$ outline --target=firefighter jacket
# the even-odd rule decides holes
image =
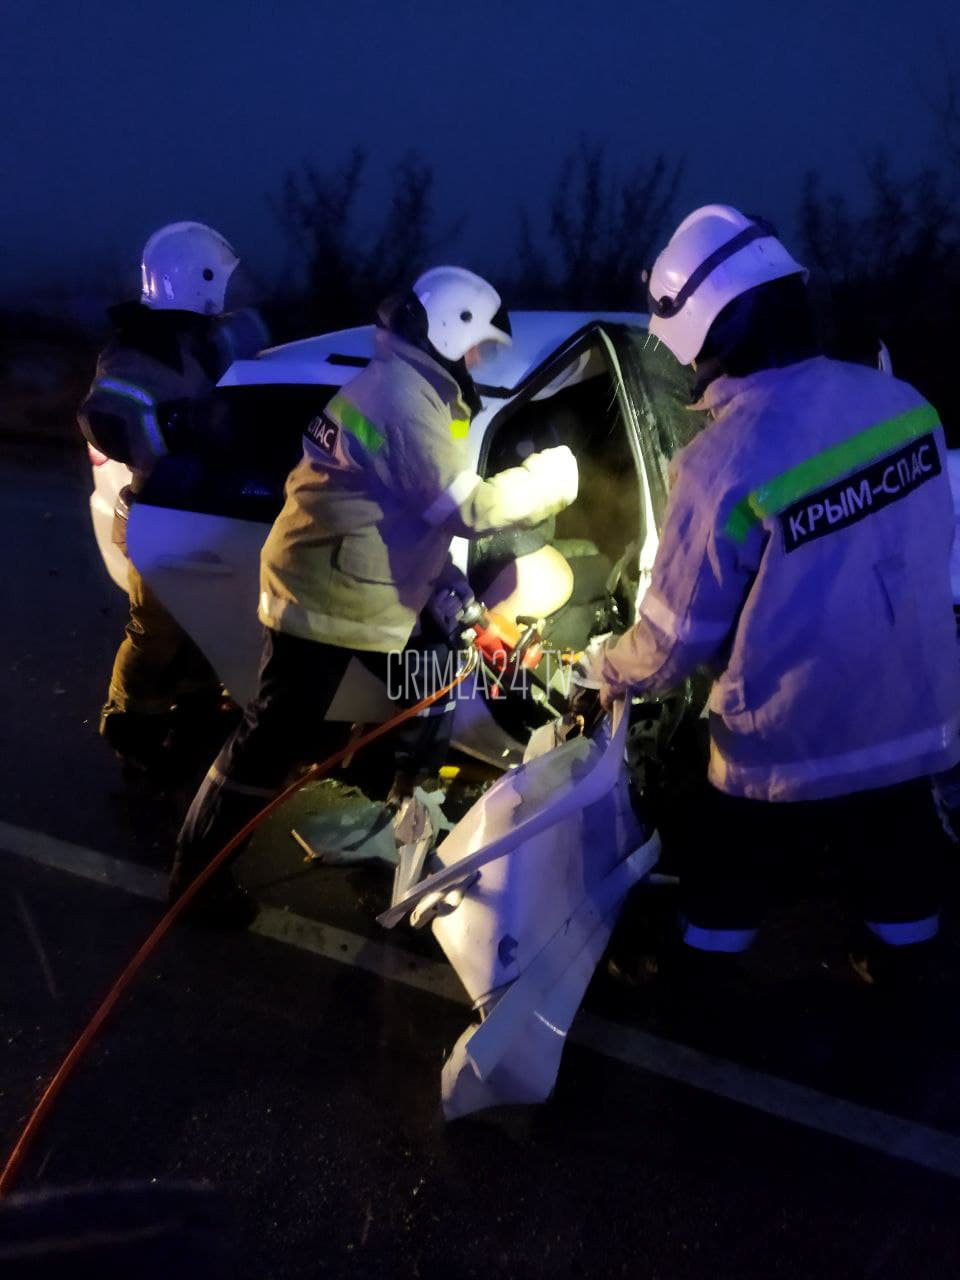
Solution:
[[[285,505],[262,551],[260,619],[267,626],[337,646],[383,653],[405,646],[420,613],[446,569],[452,536],[474,538],[507,527],[530,527],[569,504],[576,497],[577,471],[573,455],[564,447],[531,455],[523,465],[482,480],[470,462],[467,445],[469,415],[456,380],[426,353],[384,329],[376,329],[373,361],[335,396],[307,430],[303,458],[287,480]]]
[[[225,418],[214,396],[215,384],[232,360],[253,354],[266,342],[266,333],[254,311],[236,312],[226,316],[208,317],[190,312],[153,310],[138,303],[124,303],[109,311],[115,332],[99,357],[94,380],[78,412],[79,425],[87,441],[106,456],[129,466],[133,474],[131,492],[139,493],[159,459],[170,453],[186,452],[217,443],[217,422]]]
[[[885,786],[947,768],[960,757],[960,675],[949,572],[954,520],[939,415],[910,386],[866,367],[817,358],[739,378],[718,377],[698,406],[714,415],[711,424],[673,460],[672,489],[650,587],[641,601],[638,623],[603,655],[607,690],[665,691],[706,663],[718,672],[708,703],[711,738],[709,780],[723,792],[766,801],[800,801]]]

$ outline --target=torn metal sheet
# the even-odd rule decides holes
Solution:
[[[373,860],[393,865],[398,863],[398,848],[393,826],[393,812],[380,803],[371,800],[358,789],[330,779],[325,779],[305,789],[311,811],[301,819],[292,833],[297,842],[307,851],[308,859],[331,865],[351,865]]]
[[[447,1120],[495,1105],[544,1102],[553,1090],[566,1037],[596,967],[604,951],[623,900],[630,887],[651,870],[659,855],[659,840],[655,833],[646,844],[621,862],[566,921],[527,969],[487,1009],[482,1023],[464,1032],[442,1068],[442,1101]]]
[[[451,829],[453,825],[442,811],[443,792],[427,792],[418,786],[412,795],[406,800],[394,819],[393,828],[398,848],[393,894],[395,900],[405,895],[410,888],[422,878],[427,858],[441,836]]]
[[[443,1111],[450,1119],[494,1104],[542,1102],[553,1088],[566,1034],[606,943],[627,890],[654,867],[659,853],[659,839],[637,819],[630,802],[624,759],[626,717],[620,704],[603,736],[562,741],[546,732],[535,736],[523,765],[497,782],[472,808],[436,851],[440,868],[407,892],[380,920],[389,925],[408,912],[442,902],[447,906],[433,920],[433,932],[484,1019],[461,1037],[442,1071]]]
[[[375,860],[397,867],[397,882],[403,889],[421,877],[425,860],[434,846],[452,826],[442,809],[444,795],[442,791],[427,792],[419,786],[398,812],[365,796],[359,789],[331,779],[326,779],[305,790],[312,810],[291,833],[312,861],[344,866]]]

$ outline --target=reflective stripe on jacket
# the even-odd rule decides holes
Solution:
[[[447,563],[452,536],[478,537],[503,528],[533,526],[567,504],[553,493],[542,455],[534,455],[521,466],[483,480],[470,464],[466,441],[470,417],[455,379],[426,354],[383,329],[377,329],[373,361],[333,398],[307,431],[303,458],[287,480],[285,505],[262,549],[260,615],[263,624],[334,645],[372,651],[389,651],[404,645]]]
[[[948,570],[954,523],[942,432],[936,413],[910,386],[868,368],[820,358],[739,378],[717,378],[698,407],[710,410],[715,420],[674,459],[672,489],[650,588],[640,604],[640,621],[605,654],[605,676],[612,687],[654,692],[672,687],[704,663],[720,670],[709,699],[711,735],[710,780],[728,793],[769,801],[813,799],[883,786],[950,767],[960,756],[960,673]]]
[[[139,304],[123,304],[110,310],[118,331],[99,357],[93,382],[78,412],[78,421],[85,438],[102,453],[129,466],[134,473],[133,490],[138,492],[158,460],[166,454],[194,446],[216,414],[214,395],[216,382],[233,359],[254,354],[266,339],[266,332],[255,312],[241,311],[213,317],[177,312],[153,312]],[[171,410],[176,414],[177,428],[171,427]]]
[[[111,345],[99,358],[95,377],[78,413],[78,420],[85,438],[96,448],[108,456],[129,466],[134,473],[138,488],[155,464],[168,450],[160,423],[162,402],[185,397],[184,376],[132,348]],[[209,391],[211,383],[204,374],[203,389]]]

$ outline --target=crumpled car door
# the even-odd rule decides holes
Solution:
[[[413,923],[433,916],[432,930],[483,1019],[463,1032],[442,1070],[442,1101],[448,1120],[489,1106],[543,1101],[553,1088],[567,1033],[629,888],[652,869],[659,855],[659,837],[633,813],[624,758],[627,716],[622,702],[614,709],[608,731],[595,738],[582,736],[558,743],[549,737],[550,725],[532,740],[524,765],[504,776],[482,796],[437,849],[439,869],[404,894],[379,920],[390,928],[411,911]]]

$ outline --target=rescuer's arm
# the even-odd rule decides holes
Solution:
[[[510,528],[531,528],[570,505],[576,500],[579,481],[577,462],[568,446],[557,446],[530,455],[521,466],[509,468],[483,480],[476,472],[462,472],[453,480],[461,479],[465,495],[446,521],[446,526],[455,534],[471,538]]]
[[[107,456],[136,470],[146,470],[169,450],[161,425],[162,410],[155,397],[142,382],[109,373],[98,373],[78,411],[78,423],[85,438],[92,446]]]
[[[640,604],[640,617],[634,626],[603,652],[602,694],[605,704],[626,691],[658,693],[674,687],[719,652],[733,630],[754,573],[741,548],[722,528],[716,502],[694,479],[679,470],[671,493],[650,585]]]
[[[447,561],[437,578],[433,592],[426,606],[428,613],[445,634],[454,635],[459,621],[468,607],[476,599],[468,580],[448,555]]]
[[[577,497],[578,473],[576,459],[566,445],[544,450],[529,457],[523,463],[484,480],[469,463],[465,441],[455,438],[448,416],[434,413],[409,424],[405,433],[408,455],[406,472],[415,478],[407,489],[420,514],[429,524],[447,529],[452,535],[475,538],[503,529],[532,527],[571,504]]]
[[[78,412],[78,422],[85,439],[99,451],[137,471],[150,471],[159,458],[171,453],[193,452],[225,447],[229,442],[229,416],[212,387],[207,394],[171,398],[152,382],[142,360],[126,358],[124,353],[118,353],[101,366]]]

